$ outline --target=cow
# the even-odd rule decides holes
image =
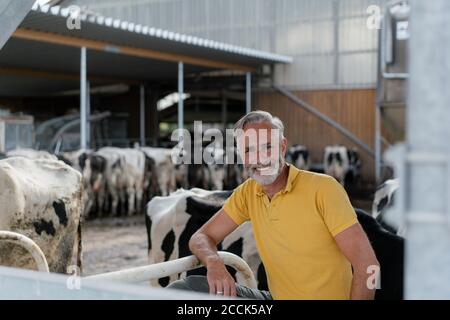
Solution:
[[[187,155],[187,151],[182,148],[178,145],[177,145],[171,149],[171,159],[174,166],[175,182],[175,188],[181,188],[188,189],[189,185],[188,176],[189,164],[187,164],[182,161]]]
[[[213,190],[223,190],[226,173],[225,168],[225,161],[226,159],[225,154],[225,150],[221,148],[212,146],[207,146],[204,151],[204,154],[207,154],[209,156],[205,159],[205,163],[209,172],[209,187]]]
[[[106,159],[106,165],[104,171],[107,190],[111,197],[111,211],[114,215],[118,213],[118,205],[120,201],[122,209],[121,212],[130,215],[141,210],[144,193],[144,188],[147,164],[145,154],[141,150],[134,148],[103,147],[93,154]]]
[[[378,221],[386,228],[392,232],[399,234],[404,234],[404,230],[399,230],[387,222],[386,221],[385,216],[387,209],[391,207],[394,202],[394,198],[395,194],[399,187],[399,179],[390,179],[378,186],[374,196],[372,207],[372,216]]]
[[[153,181],[154,181],[152,190],[153,189],[157,188],[151,193],[155,194],[165,196],[176,189],[177,178],[175,164],[172,159],[172,150],[167,148],[141,147],[140,150],[142,150],[148,158],[152,159],[154,166],[155,173],[153,176]],[[184,178],[180,178],[181,180]]]
[[[130,148],[107,148],[109,150],[113,150],[118,153],[121,154],[124,160],[123,172],[124,176],[128,207],[128,215],[132,215],[133,213],[140,212],[142,207],[142,202],[144,191],[144,184],[146,164],[145,154],[141,150]]]
[[[192,235],[221,208],[225,200],[231,195],[232,191],[211,191],[196,188],[189,190],[179,190],[173,193],[168,197],[156,197],[148,203],[145,215],[148,239],[149,263],[157,263],[191,255],[188,245],[189,240]],[[375,219],[371,215],[356,207],[355,212],[359,222],[369,238],[381,267],[381,289],[376,291],[376,300],[391,299],[403,299],[403,267],[404,239],[388,231]],[[250,222],[245,222],[219,244],[218,249],[232,252],[239,255],[248,263],[258,280],[258,288],[267,290],[267,280],[265,276],[265,272],[256,247]],[[166,285],[178,277],[171,275],[170,279],[166,278],[151,282],[153,285]],[[196,274],[205,274],[205,269],[195,271]],[[188,271],[188,275],[195,273]]]
[[[81,269],[81,215],[83,210],[82,193],[83,187],[81,174],[61,161],[48,159],[31,159],[24,157],[10,157],[0,161],[0,229],[20,233],[32,239],[42,250],[48,262],[50,271],[60,273],[66,273],[69,265],[73,264],[72,257],[76,250],[76,263]],[[31,269],[36,267],[30,255],[16,245],[0,242],[0,264],[10,266]]]
[[[368,213],[360,209],[355,209],[358,220],[365,232],[374,250],[376,257],[380,264],[381,278],[380,288],[376,290],[375,297],[376,300],[402,300],[404,287],[404,255],[405,239],[402,237],[393,233],[386,229],[374,218]]]
[[[198,188],[188,190],[180,189],[165,197],[155,197],[147,204],[145,217],[148,237],[148,250],[149,260],[151,264],[175,259],[190,255],[192,255],[188,247],[188,242],[193,233],[199,228],[215,213],[220,209],[224,202],[230,195],[232,191],[211,191]],[[224,239],[217,249],[234,253],[242,257],[249,265],[260,281],[259,287],[265,289],[267,285],[265,275],[261,275],[261,261],[256,248],[250,223],[245,223]],[[164,286],[177,279],[178,275],[174,275],[170,277],[151,282],[153,286]],[[188,274],[204,273],[204,269],[188,272]]]
[[[372,216],[377,219],[380,216],[385,212],[385,210],[393,205],[394,197],[395,193],[399,187],[399,179],[389,179],[377,187],[374,198],[372,206]]]
[[[16,149],[8,151],[6,154],[7,157],[14,157],[18,156],[25,157],[31,159],[41,159],[58,160],[56,156],[46,151],[41,150],[37,150],[25,148],[21,149]]]
[[[121,206],[120,212],[124,213],[127,212],[126,203],[127,182],[125,176],[125,168],[126,164],[124,154],[117,152],[117,148],[106,147],[100,149],[93,153],[93,156],[97,156],[100,159],[105,159],[105,166],[103,169],[105,180],[105,187],[106,193],[110,196],[111,200],[109,208],[110,213],[114,215],[119,214],[119,203]]]
[[[287,162],[291,163],[296,167],[299,169],[304,170],[309,170],[310,168],[310,158],[308,149],[306,147],[296,144],[287,149],[286,157],[285,157]]]
[[[90,156],[92,152],[91,150],[80,149],[73,151],[65,152],[56,155],[57,158],[73,168],[82,174],[83,180],[83,198],[84,208],[83,217],[87,218],[90,211],[93,206],[94,202],[93,186],[91,183],[91,175],[92,171],[90,165]]]
[[[225,169],[224,190],[231,190],[235,188],[239,185],[243,183],[249,176],[247,171],[243,165],[237,148],[234,146],[226,150],[225,159]]]
[[[359,179],[360,173],[361,162],[359,158],[358,152],[354,149],[349,149],[344,146],[337,145],[333,146],[329,146],[325,147],[323,163],[324,169],[325,174],[329,175],[333,177],[340,182],[342,186],[348,187],[355,186]]]

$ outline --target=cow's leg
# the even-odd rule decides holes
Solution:
[[[111,199],[111,212],[113,215],[117,215],[118,211],[119,197],[119,190],[117,190],[114,188],[110,188],[109,193],[110,191]]]
[[[144,189],[143,187],[138,185],[136,189],[136,212],[139,213],[141,212],[142,208],[142,203],[144,195]]]
[[[127,196],[127,188],[122,188],[119,194],[121,207],[121,214],[127,214],[128,207],[127,204],[128,197]]]
[[[134,186],[130,186],[127,188],[128,202],[128,215],[131,216],[135,211],[135,196],[136,198],[135,188]]]

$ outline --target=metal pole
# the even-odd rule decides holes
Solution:
[[[140,136],[141,146],[145,146],[145,120],[145,89],[144,85],[140,85]]]
[[[252,112],[251,111],[251,74],[252,73],[248,72],[246,74],[246,113]]]
[[[338,0],[333,0],[332,6],[333,14],[333,26],[334,36],[333,34],[334,42],[334,49],[333,47],[334,53],[334,85],[338,86],[339,84],[339,30],[340,23],[339,10],[339,4]]]
[[[225,132],[227,125],[227,98],[224,90],[222,93],[222,106],[221,104],[222,109],[221,112],[222,110],[221,118],[224,131]]]
[[[381,178],[381,113],[380,106],[377,104],[375,107],[375,176],[377,184],[381,182],[380,180]]]
[[[375,175],[376,183],[379,184],[381,176],[381,138],[381,103],[383,99],[384,94],[381,68],[382,62],[381,63],[384,47],[384,38],[382,35],[384,31],[385,25],[384,21],[381,21],[381,28],[378,33],[378,45],[377,68],[377,87],[375,109],[375,139],[374,143],[375,149]]]
[[[86,95],[87,99],[86,104],[86,144],[89,149],[91,146],[91,123],[88,119],[90,118],[91,112],[91,103],[90,86],[90,82],[88,81],[86,81]]]
[[[411,210],[407,215],[412,215],[416,212],[427,212],[424,216],[430,218],[435,211],[439,217],[443,217],[446,223],[439,222],[427,223],[411,221],[408,225],[406,288],[407,299],[420,299],[425,298],[450,299],[450,143],[450,91],[448,87],[450,83],[450,65],[447,60],[450,55],[450,34],[448,30],[448,17],[450,17],[450,2],[446,0],[437,0],[429,1],[413,0],[411,4],[410,78],[409,98],[410,104],[407,109],[408,131],[408,146],[411,152],[427,155],[442,155],[446,162],[440,163],[429,161],[425,163],[411,163],[410,179],[404,187],[407,194],[407,207]]]
[[[184,91],[184,67],[183,62],[180,61],[178,64],[178,94],[179,98],[178,103],[178,127],[179,129],[183,129],[184,119],[184,103],[183,99]]]
[[[87,80],[86,71],[86,47],[82,47],[81,50],[80,73],[80,149],[87,149],[87,143],[86,139],[87,135],[86,126],[87,121],[86,90],[86,84]]]
[[[450,14],[450,2],[446,0],[435,0],[431,1],[411,0],[411,20],[410,59],[409,64],[410,76],[407,115],[407,146],[395,148],[385,156],[396,165],[396,172],[400,179],[400,192],[396,198],[392,212],[407,228],[405,284],[405,299],[450,299],[450,142],[450,91],[447,87],[450,83],[450,65],[447,60],[450,55],[450,34],[448,30],[448,18]],[[386,215],[392,214],[390,209]]]

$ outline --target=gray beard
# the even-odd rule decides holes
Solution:
[[[280,156],[278,169],[276,173],[271,175],[263,175],[257,174],[255,170],[248,170],[250,177],[254,179],[257,183],[263,186],[269,185],[273,183],[280,175],[283,169],[285,163],[284,159]]]

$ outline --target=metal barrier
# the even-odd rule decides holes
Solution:
[[[194,256],[188,256],[179,259],[145,266],[106,273],[85,277],[82,279],[90,279],[110,281],[129,282],[133,283],[147,281],[153,279],[157,279],[195,269],[203,266],[199,260]],[[257,288],[257,284],[253,272],[245,261],[237,255],[227,252],[219,251],[218,254],[223,260],[225,264],[232,267],[243,276],[242,284],[250,288]]]
[[[202,267],[204,265],[194,255],[189,256],[174,260],[145,266],[133,268],[112,272],[83,277],[83,279],[135,283],[161,278],[188,271]],[[23,235],[15,232],[7,231],[0,231],[0,241],[4,241],[19,245],[26,249],[32,256],[36,263],[38,271],[49,273],[49,269],[47,261],[42,251],[34,241]],[[219,251],[218,254],[223,260],[224,264],[233,267],[242,277],[242,284],[250,288],[257,288],[256,280],[252,271],[246,262],[238,256],[229,252]]]
[[[21,234],[15,232],[7,231],[0,231],[0,241],[4,241],[19,245],[26,249],[32,256],[36,263],[38,271],[45,272],[49,273],[49,269],[47,261],[42,251],[39,247],[34,241],[27,237]]]

